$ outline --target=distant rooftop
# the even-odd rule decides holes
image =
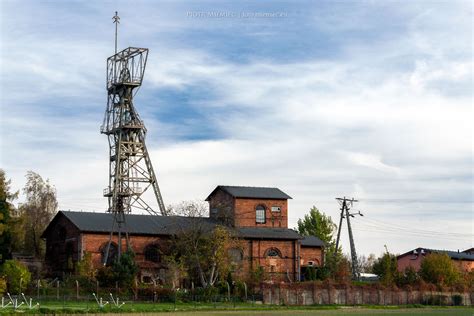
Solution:
[[[264,187],[258,187],[236,186],[230,186],[220,185],[216,187],[206,199],[207,202],[213,194],[219,189],[224,191],[232,196],[236,198],[244,198],[267,199],[280,199],[284,200],[288,199],[292,199],[291,197],[279,189],[278,188]]]
[[[420,254],[422,249],[426,254],[432,253],[434,253],[447,254],[451,259],[460,260],[465,260],[474,261],[474,254],[472,254],[465,252],[461,252],[448,250],[444,250],[432,249],[419,247],[415,249],[405,253],[398,256],[399,257],[405,256],[411,254],[416,250],[418,255],[419,254]]]

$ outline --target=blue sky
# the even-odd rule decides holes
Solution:
[[[166,204],[176,204],[183,200],[204,199],[217,184],[261,186],[277,186],[293,197],[290,203],[290,226],[314,204],[338,221],[338,206],[334,198],[345,195],[361,199],[355,209],[362,210],[366,216],[353,222],[358,251],[364,254],[383,252],[385,243],[392,252],[404,252],[419,246],[454,250],[473,247],[472,64],[472,1],[285,1],[270,2],[198,1],[1,1],[1,164],[17,190],[24,185],[26,170],[35,170],[55,184],[61,209],[105,211],[107,200],[100,195],[107,184],[107,140],[99,131],[106,103],[105,59],[113,53],[113,16],[116,9],[120,14],[119,48],[130,46],[148,47],[150,51],[144,83],[136,97],[135,104],[149,131],[147,141]]]

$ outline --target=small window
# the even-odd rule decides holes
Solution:
[[[111,242],[109,247],[107,242],[102,245],[100,250],[101,252],[102,259],[102,263],[105,263],[107,267],[108,266],[112,265],[116,260],[118,255],[118,245],[112,242]],[[107,252],[108,249],[108,254]]]
[[[265,207],[262,205],[258,205],[256,208],[256,223],[264,223],[266,222],[265,213]]]
[[[265,253],[265,257],[276,258],[282,257],[281,254],[281,252],[276,248],[269,248]]]
[[[157,263],[160,262],[160,253],[158,245],[154,244],[151,244],[146,247],[144,252],[145,260],[148,261]]]
[[[274,212],[281,212],[281,207],[279,206],[272,206],[271,211]]]
[[[231,263],[235,264],[239,264],[242,262],[243,258],[243,254],[241,250],[237,248],[232,248],[228,250],[228,254],[230,258]]]

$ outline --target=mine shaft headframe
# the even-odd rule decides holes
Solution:
[[[111,56],[107,60],[107,89],[109,90],[121,85],[131,86],[132,88],[140,86],[142,82],[148,57],[148,48],[143,48],[129,47]]]

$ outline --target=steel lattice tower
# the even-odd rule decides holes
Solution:
[[[109,185],[104,191],[104,196],[108,198],[108,211],[114,215],[114,219],[106,252],[106,263],[114,228],[118,231],[118,258],[121,254],[122,240],[122,232],[126,237],[127,247],[129,248],[128,234],[125,215],[136,209],[144,210],[153,215],[166,215],[166,211],[152,164],[145,143],[146,129],[133,104],[133,98],[142,83],[148,55],[148,49],[142,48],[129,47],[107,58],[107,86],[108,100],[103,122],[100,132],[108,136],[109,150]],[[159,208],[159,213],[155,211],[143,200],[142,195],[152,186]],[[117,13],[114,19],[118,23]]]

